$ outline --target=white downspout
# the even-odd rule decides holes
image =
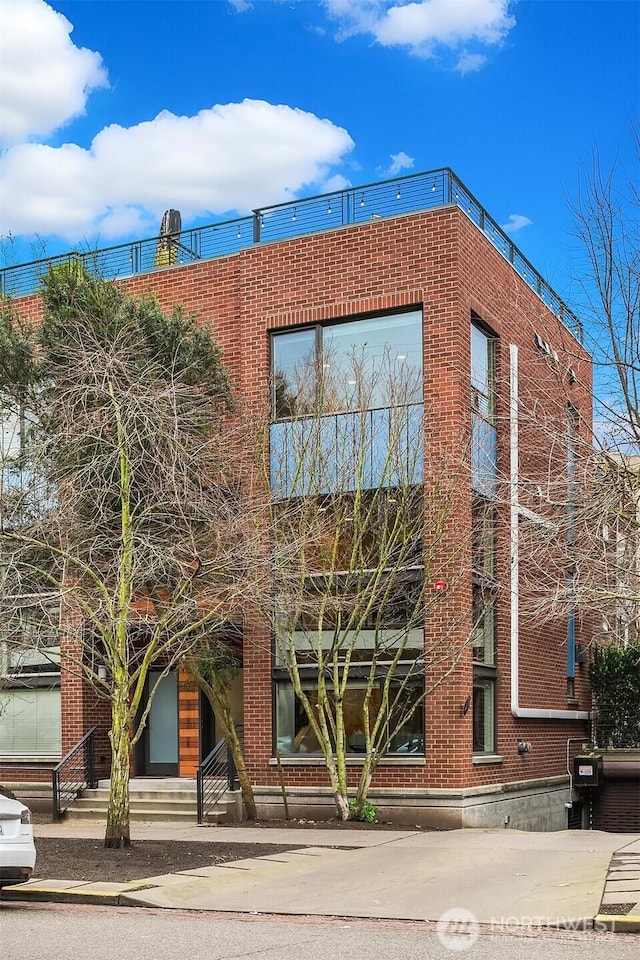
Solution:
[[[520,512],[518,487],[519,483],[519,447],[518,424],[519,411],[518,390],[518,347],[511,343],[510,348],[510,642],[511,664],[511,712],[518,719],[554,719],[574,721],[588,720],[590,715],[588,711],[538,709],[519,707],[519,520]]]

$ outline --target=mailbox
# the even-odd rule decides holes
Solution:
[[[574,758],[574,784],[584,786],[598,786],[602,783],[603,777],[603,760],[602,755],[596,754],[589,755],[579,755]]]

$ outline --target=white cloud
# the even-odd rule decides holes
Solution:
[[[532,224],[532,221],[524,215],[516,214],[510,214],[507,222],[501,225],[501,228],[508,233],[515,233]]]
[[[413,168],[416,161],[401,150],[399,153],[390,155],[392,162],[388,170],[388,176],[395,176],[403,170]]]
[[[109,241],[134,233],[154,233],[163,211],[171,206],[181,210],[185,222],[196,217],[249,212],[253,207],[290,200],[303,190],[341,189],[346,183],[331,170],[355,146],[347,131],[300,109],[253,100],[218,105],[190,117],[162,111],[156,118],[129,128],[114,125],[104,128],[94,139],[89,150],[71,143],[56,148],[37,143],[24,143],[7,150],[0,160],[0,234],[56,236],[73,243],[97,234]]]
[[[0,88],[2,92],[2,108],[0,112],[0,144],[5,146],[22,142],[34,136],[47,136],[73,118],[84,113],[86,101],[91,90],[109,85],[99,53],[75,46],[69,36],[73,28],[65,17],[40,0],[0,0],[1,27],[0,34]]]
[[[350,187],[352,183],[341,174],[335,174],[324,181],[322,192],[325,193],[330,193],[334,192],[338,193]]]
[[[412,3],[395,0],[324,0],[329,15],[339,23],[339,38],[361,34],[370,34],[383,46],[407,46],[415,55],[432,56],[439,47],[457,49],[471,41],[488,46],[501,43],[515,24],[515,19],[511,13],[512,0],[416,0]]]
[[[462,52],[455,67],[455,70],[463,75],[467,73],[474,72],[480,69],[485,64],[487,60],[486,56],[479,54],[474,54],[467,51]]]

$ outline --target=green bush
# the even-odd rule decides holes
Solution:
[[[594,701],[594,741],[599,748],[631,748],[640,747],[640,641],[623,648],[614,644],[594,646],[589,671],[589,675]]]
[[[349,809],[351,813],[351,819],[355,819],[363,822],[374,823],[378,822],[377,819],[377,809],[373,804],[366,800],[363,803],[358,814],[357,809],[356,800],[352,800],[349,804]]]

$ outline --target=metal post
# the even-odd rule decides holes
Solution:
[[[236,789],[237,777],[237,772],[232,753],[227,744],[227,774],[228,788],[231,790]]]
[[[261,225],[260,212],[253,210],[253,243],[259,243],[261,238]]]
[[[203,822],[203,778],[202,769],[198,768],[196,777],[197,785],[197,821],[199,825]]]
[[[52,802],[53,806],[52,813],[52,818],[54,822],[60,819],[59,798],[59,779],[57,770],[51,770],[52,780]]]
[[[94,738],[94,734],[92,733],[87,743],[88,756],[87,773],[87,783],[90,788],[95,789],[97,785],[95,773],[95,759]]]

